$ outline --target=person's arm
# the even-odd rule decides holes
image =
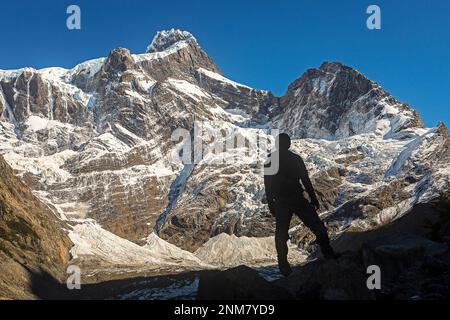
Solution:
[[[311,200],[311,202],[317,209],[320,205],[319,202],[317,198],[306,167],[301,157],[299,157],[300,177],[302,183]]]
[[[266,197],[270,213],[274,216],[275,216],[275,207],[274,198],[272,190],[272,176],[268,175],[264,175],[264,182]]]

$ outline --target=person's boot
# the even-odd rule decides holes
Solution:
[[[331,245],[328,243],[321,246],[321,250],[323,257],[327,260],[335,259],[339,257],[338,256],[335,252]]]
[[[283,276],[287,277],[288,276],[292,273],[292,270],[288,261],[286,260],[288,259],[279,259],[278,263],[279,269]]]

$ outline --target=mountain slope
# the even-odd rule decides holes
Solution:
[[[63,230],[66,226],[58,220],[56,216],[32,194],[32,191],[19,180],[0,155],[0,261],[0,298],[14,299],[35,298],[37,293],[32,290],[32,286],[36,284],[32,282],[34,274],[48,274],[60,281],[64,281],[65,268],[69,260],[69,250],[72,244],[67,235]]]

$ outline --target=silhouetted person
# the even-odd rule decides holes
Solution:
[[[276,219],[275,241],[278,258],[278,263],[281,273],[286,276],[292,272],[287,258],[288,250],[287,242],[289,238],[288,232],[293,212],[300,218],[305,225],[315,234],[317,243],[320,245],[322,253],[326,259],[336,257],[330,243],[326,228],[316,212],[319,207],[319,203],[316,196],[305,165],[301,157],[289,150],[291,142],[289,135],[282,133],[276,139],[276,151],[269,155],[269,159],[265,166],[264,182],[268,205],[271,213]],[[268,171],[272,163],[277,157],[279,160],[279,166],[276,174],[272,174]],[[305,189],[311,199],[311,203],[304,198],[303,192]]]

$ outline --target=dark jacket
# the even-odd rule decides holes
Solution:
[[[265,168],[264,182],[268,205],[271,212],[274,213],[274,204],[277,202],[285,202],[294,203],[298,200],[304,199],[303,194],[304,189],[309,194],[312,204],[318,205],[318,201],[316,196],[305,165],[303,159],[298,155],[288,150],[284,150],[280,152],[276,151],[269,155]],[[267,174],[267,168],[273,164],[273,161],[276,161],[276,157],[279,157],[279,167],[277,173],[273,175]]]

